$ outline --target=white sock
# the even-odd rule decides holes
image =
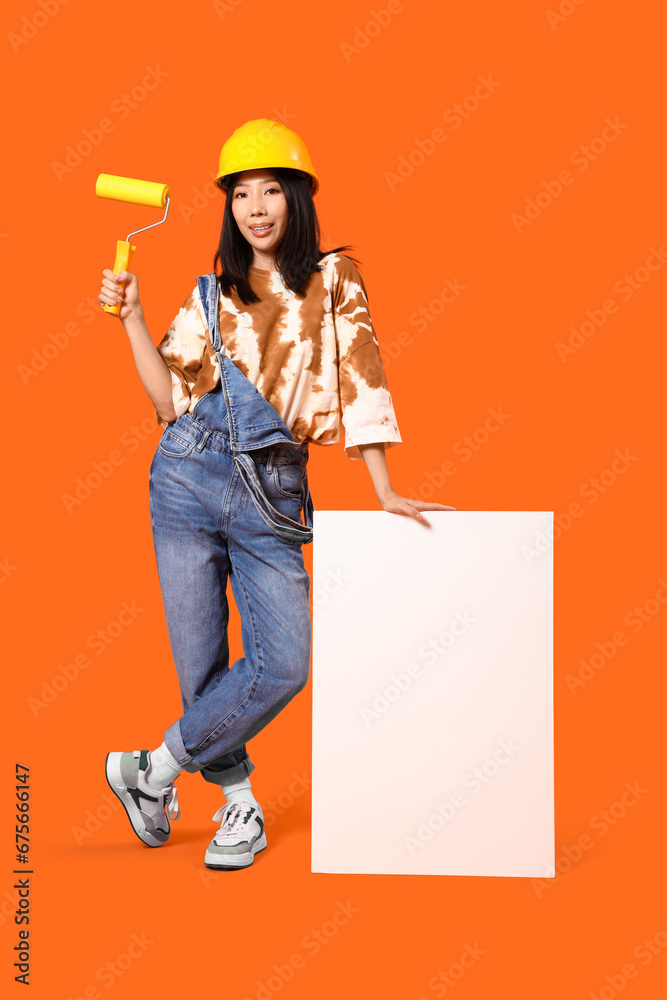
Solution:
[[[175,779],[182,769],[170,752],[164,741],[159,748],[149,753],[149,765],[146,772],[146,782],[152,789],[159,790],[167,786]]]
[[[252,791],[249,776],[242,781],[222,786],[222,790],[225,796],[227,803],[240,802],[244,802],[259,808],[259,804],[254,797]]]

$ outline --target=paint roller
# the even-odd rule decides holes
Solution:
[[[128,269],[136,247],[130,244],[130,237],[164,222],[168,214],[170,199],[170,189],[168,185],[115,175],[101,173],[96,180],[96,195],[109,199],[165,209],[164,217],[160,221],[128,234],[126,241],[117,240],[116,256],[113,270],[115,274]],[[104,311],[119,316],[122,302],[112,306],[104,304]]]

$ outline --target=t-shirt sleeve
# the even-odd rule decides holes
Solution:
[[[338,371],[341,417],[345,432],[345,454],[352,459],[361,459],[358,445],[383,442],[386,449],[402,442],[378,344],[371,319],[367,293],[363,279],[354,262],[341,255],[337,266],[332,298],[333,317],[337,340],[339,364]]]
[[[190,405],[192,389],[202,367],[206,341],[206,329],[201,315],[198,289],[197,285],[183,303],[162,340],[157,346],[157,350],[164,360],[171,373],[172,385],[172,399],[177,418],[187,411]],[[161,418],[156,411],[156,418],[159,426],[166,427],[170,424]]]

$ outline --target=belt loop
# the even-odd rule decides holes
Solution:
[[[275,453],[275,446],[270,446],[268,456],[266,470],[268,474],[272,473],[273,469],[273,465]]]
[[[195,451],[201,452],[205,446],[208,438],[211,432],[209,429],[205,429],[201,439],[197,445]]]

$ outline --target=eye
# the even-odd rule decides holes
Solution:
[[[281,190],[278,188],[273,187],[267,190],[270,192],[270,191],[274,191],[278,193],[281,193]]]

